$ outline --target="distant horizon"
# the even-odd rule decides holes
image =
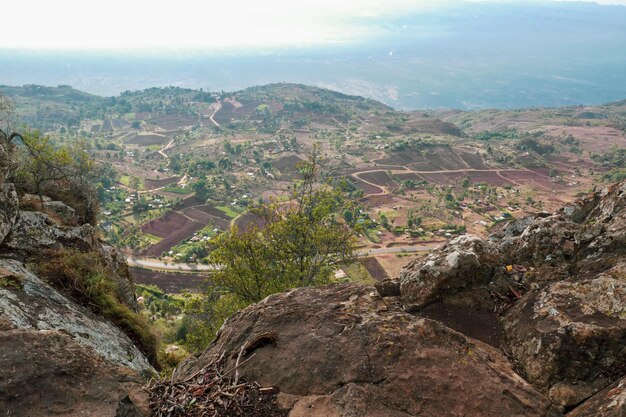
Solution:
[[[467,110],[491,108],[503,109],[579,105],[596,105],[626,98],[626,7],[582,2],[455,2],[453,7],[427,7],[431,2],[422,2],[419,11],[405,0],[393,0],[392,8],[382,13],[381,2],[373,2],[369,10],[359,8],[356,1],[323,0],[330,5],[339,4],[354,14],[353,18],[335,15],[327,23],[340,28],[343,34],[329,43],[321,31],[319,43],[301,43],[282,27],[282,37],[296,43],[291,45],[253,46],[217,50],[197,49],[182,46],[139,50],[51,50],[7,49],[1,38],[9,32],[15,41],[23,35],[4,29],[0,39],[0,84],[14,85],[39,84],[54,86],[62,84],[103,96],[111,96],[129,90],[168,86],[230,91],[277,82],[301,83],[370,98],[402,110],[455,108]],[[252,39],[258,32],[224,19],[203,18],[202,31],[210,27],[216,43],[238,32]],[[110,35],[132,38],[134,29],[117,22],[107,23]],[[174,18],[170,29],[176,27],[186,34],[190,21],[182,25]],[[74,37],[79,38],[84,21],[72,28]],[[228,30],[222,28],[214,22],[229,21]],[[313,16],[322,19],[325,11],[316,11]],[[176,7],[181,7],[197,0],[185,0]],[[310,0],[307,7],[318,10]],[[285,14],[293,13],[297,8],[291,7]]]
[[[623,98],[598,104],[584,103],[572,104],[565,106],[529,106],[525,107],[501,109],[502,108],[491,108],[467,110],[456,108],[430,108],[408,109],[399,109],[375,99],[355,94],[351,94],[325,87],[301,83],[285,82],[280,81],[271,83],[251,85],[240,89],[230,91],[224,90],[207,90],[202,88],[182,87],[168,85],[147,87],[135,90],[126,90],[113,95],[106,95],[88,92],[66,84],[53,85],[33,84],[14,85],[0,84],[0,89],[5,88],[22,88],[30,86],[34,86],[48,88],[57,88],[68,87],[80,92],[103,98],[108,98],[112,97],[119,98],[123,94],[128,92],[133,93],[153,89],[157,89],[178,88],[193,91],[200,91],[219,94],[224,93],[236,93],[250,88],[263,87],[274,85],[300,85],[311,88],[317,88],[344,94],[351,96],[363,98],[379,102],[393,108],[396,111],[421,111],[425,110],[440,111],[450,110],[467,112],[470,111],[495,110],[515,110],[538,109],[551,109],[563,107],[591,107],[615,104],[626,100],[626,94]]]
[[[77,0],[60,0],[53,2],[34,0],[23,0],[6,4],[3,11],[6,16],[28,16],[28,30],[23,29],[23,19],[8,19],[3,24],[3,33],[10,36],[0,38],[0,49],[36,52],[54,51],[67,52],[134,52],[153,53],[166,50],[209,53],[248,52],[263,49],[273,50],[282,48],[350,45],[380,36],[385,30],[385,20],[399,18],[417,13],[426,13],[471,5],[477,8],[485,4],[533,5],[567,3],[584,3],[625,7],[626,0],[534,0],[528,1],[488,0],[371,0],[365,3],[358,0],[301,0],[297,2],[286,0],[242,0],[235,2],[214,4],[197,0],[179,0],[174,7],[166,0],[109,0],[99,8],[85,7],[84,2]]]

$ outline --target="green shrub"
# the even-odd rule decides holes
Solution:
[[[81,252],[74,250],[63,249],[48,251],[44,253],[38,266],[39,273],[51,284],[81,304],[89,308],[96,313],[110,320],[129,336],[129,337],[146,356],[155,367],[159,367],[157,358],[158,344],[158,339],[147,319],[122,302],[116,283],[108,277],[109,272],[99,254],[92,252]]]

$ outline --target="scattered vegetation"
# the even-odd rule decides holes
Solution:
[[[37,265],[38,271],[47,281],[79,303],[89,308],[98,314],[110,320],[124,331],[153,364],[157,366],[158,339],[147,319],[122,302],[121,290],[111,278],[111,273],[106,267],[99,254],[92,252],[81,252],[71,249],[50,250],[42,255]]]

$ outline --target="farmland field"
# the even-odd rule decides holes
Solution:
[[[173,294],[182,292],[186,290],[193,292],[199,292],[203,290],[209,277],[206,275],[191,273],[181,273],[161,271],[135,267],[131,267],[129,270],[134,282],[138,284],[149,285],[155,285],[165,292]]]

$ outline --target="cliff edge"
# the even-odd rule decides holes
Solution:
[[[13,146],[0,134],[0,370],[0,414],[13,417],[53,415],[64,416],[149,416],[147,397],[141,386],[155,371],[149,359],[128,334],[81,299],[79,285],[86,277],[78,274],[72,286],[69,281],[53,280],[49,277],[58,277],[78,259],[98,267],[102,284],[113,289],[115,295],[112,303],[123,311],[134,312],[136,308],[133,285],[123,260],[113,248],[101,244],[91,224],[77,224],[73,208],[60,201],[26,194],[19,196],[11,182],[11,155]],[[46,270],[50,276],[40,275]]]

